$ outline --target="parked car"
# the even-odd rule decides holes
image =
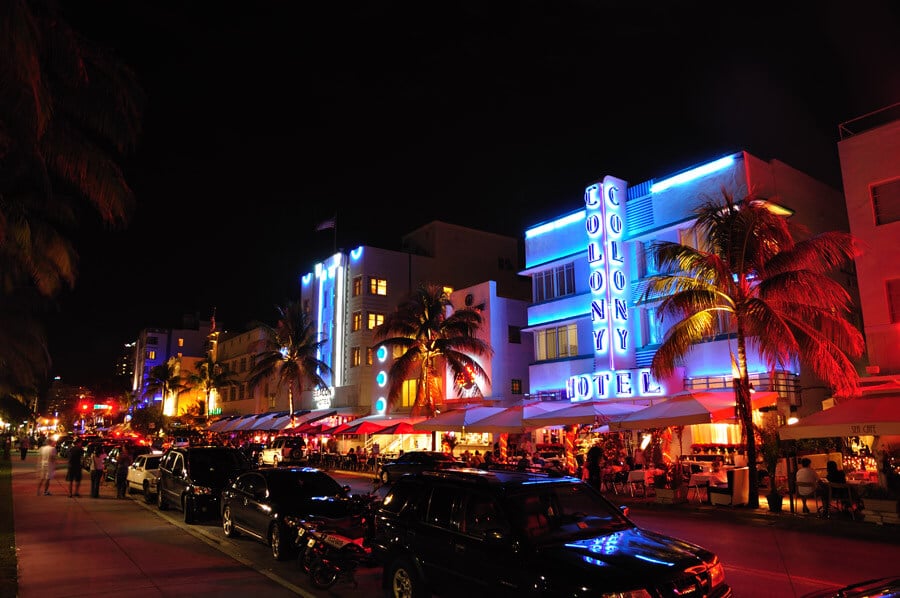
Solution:
[[[243,533],[270,546],[275,560],[282,560],[294,554],[297,521],[311,517],[342,518],[358,513],[361,507],[361,501],[349,495],[350,486],[343,486],[325,472],[315,468],[303,467],[264,467],[241,475],[222,491],[221,512],[223,531],[229,538]]]
[[[239,448],[252,463],[260,464],[260,458],[262,451],[268,446],[264,443],[249,442],[241,445]]]
[[[58,439],[56,444],[57,454],[59,458],[63,458],[67,459],[70,450],[74,443],[74,437],[70,436],[66,436]]]
[[[896,598],[900,597],[900,577],[896,576],[869,580],[857,583],[837,589],[823,590],[807,594],[801,598]]]
[[[296,436],[279,436],[272,441],[271,445],[261,450],[259,454],[259,464],[277,466],[282,463],[300,463],[304,461],[306,457],[306,444],[302,437]]]
[[[82,466],[85,471],[90,471],[91,463],[94,452],[99,449],[108,455],[108,453],[117,445],[105,440],[98,440],[84,446],[84,453],[82,457]],[[106,460],[104,460],[104,465],[105,467]]]
[[[571,597],[578,596],[692,596],[708,598],[732,597],[732,591],[725,579],[724,568],[715,553],[694,544],[637,527],[621,510],[585,482],[573,477],[540,473],[451,469],[403,476],[389,490],[375,516],[371,550],[383,569],[383,585],[393,597],[438,595]]]
[[[147,503],[152,503],[156,496],[159,466],[163,453],[159,452],[141,454],[137,456],[134,462],[129,468],[127,474],[127,486],[129,493],[138,492],[142,492]]]
[[[451,455],[436,451],[411,451],[403,454],[394,459],[388,460],[382,463],[378,475],[383,483],[392,483],[405,474],[463,466],[462,462],[457,460]]]
[[[209,446],[191,446],[187,447],[173,447],[167,450],[160,462],[157,486],[157,505],[160,510],[166,510],[171,506],[182,509],[185,523],[192,524],[202,516],[219,517],[222,490],[240,474],[252,469],[252,465],[239,449],[231,447]]]
[[[107,456],[104,462],[104,476],[107,481],[115,481],[115,477],[119,456],[122,450],[123,446],[127,446],[131,452],[132,461],[134,461],[138,455],[149,453],[153,451],[152,446],[131,442],[121,442],[121,441],[107,448]]]

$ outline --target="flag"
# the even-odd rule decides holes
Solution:
[[[319,223],[316,227],[315,231],[321,231],[330,229],[334,229],[336,225],[335,218],[330,218]]]

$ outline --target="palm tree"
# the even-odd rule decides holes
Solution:
[[[278,387],[287,386],[289,409],[292,428],[294,421],[294,392],[312,388],[323,389],[329,386],[323,376],[331,374],[331,368],[317,356],[326,339],[317,339],[316,327],[308,312],[298,302],[290,302],[286,305],[276,307],[280,319],[275,328],[262,324],[266,338],[266,346],[257,356],[249,377],[250,388],[255,387],[263,380],[274,374],[277,378]]]
[[[404,382],[414,375],[418,381],[412,415],[418,415],[424,412],[429,418],[435,414],[434,400],[442,373],[438,371],[438,359],[443,359],[455,377],[489,380],[486,372],[473,356],[492,356],[493,350],[488,343],[476,336],[483,321],[478,309],[465,308],[453,311],[448,295],[440,285],[426,283],[419,286],[405,302],[398,306],[396,311],[387,315],[383,323],[374,330],[374,339],[380,341],[375,348],[402,349],[404,353],[393,362],[389,371],[390,384],[388,401],[392,405],[400,399]]]
[[[697,343],[713,334],[727,334],[736,342],[736,353],[730,348],[735,374],[733,383],[738,416],[746,438],[748,462],[753,466],[757,455],[753,429],[749,375],[747,369],[747,338],[755,338],[761,358],[774,370],[797,358],[810,365],[814,373],[842,394],[852,394],[858,383],[858,374],[850,358],[860,356],[864,347],[862,333],[846,320],[850,299],[846,290],[826,274],[853,258],[855,253],[854,239],[845,232],[825,232],[797,242],[787,220],[769,209],[769,203],[750,197],[737,201],[724,192],[722,201],[707,200],[694,211],[697,218],[693,228],[706,247],[701,249],[670,242],[658,242],[653,247],[660,274],[652,277],[642,300],[660,300],[658,315],[660,321],[674,320],[652,362],[651,370],[659,379],[673,373],[676,365]],[[758,478],[750,475],[750,507],[758,507]]]
[[[144,383],[143,398],[153,397],[158,393],[162,395],[162,399],[161,412],[163,412],[166,398],[174,394],[178,395],[186,389],[180,370],[180,360],[172,356],[165,364],[156,365],[149,369],[147,378]]]
[[[0,67],[0,201],[0,295],[12,295],[24,289],[44,297],[53,297],[76,281],[77,254],[68,235],[76,223],[83,204],[92,209],[106,226],[121,227],[127,224],[135,199],[116,160],[135,147],[140,131],[143,94],[133,73],[114,57],[80,35],[69,26],[55,0],[9,0],[2,3]],[[0,361],[17,362],[37,355],[32,371],[37,375],[47,368],[42,356],[47,353],[46,343],[33,336],[18,340],[18,348],[0,341]],[[0,378],[20,377],[23,370],[11,371],[9,363],[0,363]]]
[[[206,399],[205,407],[199,415],[208,417],[211,391],[238,385],[239,383],[225,365],[213,360],[209,355],[204,360],[197,363],[196,370],[187,374],[185,381],[186,386],[191,389],[198,388],[204,392]]]

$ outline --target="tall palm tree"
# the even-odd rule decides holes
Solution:
[[[787,219],[772,212],[768,203],[750,197],[737,201],[724,192],[722,200],[707,200],[696,209],[694,229],[705,248],[701,249],[670,242],[659,242],[653,246],[659,273],[651,278],[643,300],[660,300],[658,314],[660,322],[674,320],[650,366],[656,377],[668,377],[693,345],[713,334],[729,334],[737,346],[730,351],[736,377],[733,381],[737,411],[746,439],[747,462],[755,464],[757,453],[753,429],[749,374],[747,370],[747,339],[755,338],[761,358],[772,368],[787,366],[793,358],[810,365],[814,373],[842,394],[852,394],[858,383],[858,374],[850,358],[860,356],[865,346],[860,331],[846,320],[850,301],[849,293],[827,274],[856,255],[854,240],[848,233],[826,232],[797,241],[793,235],[807,232],[797,228],[792,231]],[[750,507],[758,507],[758,478],[750,475]]]
[[[375,348],[402,349],[404,353],[393,362],[389,371],[390,384],[388,401],[393,405],[400,399],[404,382],[412,376],[417,378],[416,398],[412,407],[413,415],[426,414],[429,418],[435,414],[435,394],[443,372],[437,370],[440,358],[456,377],[489,380],[487,373],[473,356],[493,356],[493,350],[489,344],[476,335],[482,324],[482,317],[477,309],[465,308],[453,311],[449,297],[442,286],[431,283],[421,284],[394,312],[387,315],[383,323],[374,330],[374,339],[380,341]]]
[[[330,367],[317,356],[326,339],[317,338],[316,324],[299,302],[289,302],[284,306],[275,307],[280,317],[275,328],[262,324],[266,338],[266,347],[258,354],[248,379],[251,389],[270,376],[276,375],[278,387],[287,386],[291,428],[294,422],[294,392],[315,388],[326,388],[328,384],[323,376],[332,374]]]
[[[165,400],[173,394],[178,395],[186,389],[182,375],[180,371],[180,361],[176,358],[172,357],[166,363],[153,366],[148,372],[147,380],[145,380],[143,398],[154,397],[158,393],[162,395],[162,399],[161,412],[164,411]]]
[[[197,363],[194,371],[188,373],[185,379],[186,386],[191,389],[201,389],[204,393],[206,398],[205,409],[198,415],[208,417],[209,411],[210,398],[213,390],[217,390],[238,385],[239,383],[234,374],[224,365],[207,356],[204,360]]]
[[[78,256],[68,235],[76,224],[81,206],[90,208],[106,226],[123,227],[128,221],[135,200],[117,160],[135,147],[140,131],[143,95],[135,75],[112,55],[78,34],[67,22],[56,0],[0,0],[0,171],[0,295],[11,295],[24,288],[49,298],[75,283]],[[24,355],[46,355],[46,343],[32,336],[27,341],[35,345],[22,354],[10,344],[0,342],[1,360],[18,361]],[[5,364],[0,363],[0,377],[12,377]],[[35,363],[34,371],[46,369],[40,358]]]

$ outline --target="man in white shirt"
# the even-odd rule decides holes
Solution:
[[[811,513],[807,505],[807,501],[810,497],[814,497],[820,483],[820,479],[816,471],[811,468],[811,460],[808,458],[803,458],[800,463],[801,467],[797,470],[795,479],[798,484],[797,489],[798,496],[801,500],[803,513]]]
[[[38,455],[38,484],[37,495],[50,495],[49,488],[50,483],[55,474],[55,467],[57,458],[56,443],[53,439],[48,439],[46,443],[39,448]]]

